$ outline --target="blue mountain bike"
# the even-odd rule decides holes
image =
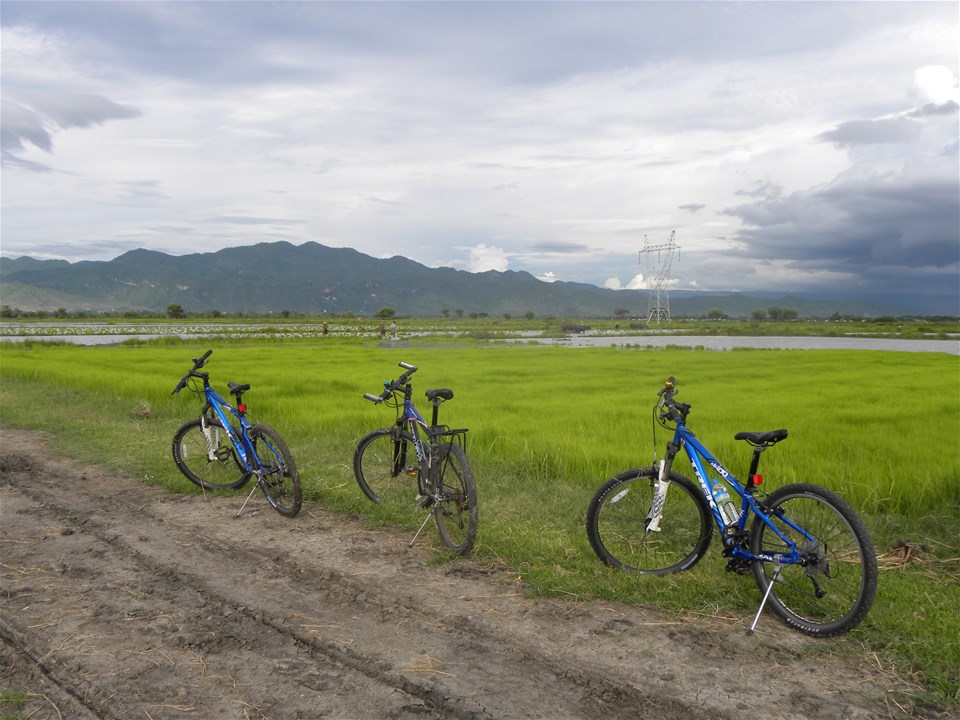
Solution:
[[[379,395],[365,393],[363,397],[377,404],[387,403],[396,409],[397,415],[394,425],[373,430],[359,440],[353,458],[355,479],[363,492],[371,501],[396,507],[411,506],[427,510],[428,514],[411,541],[411,547],[431,517],[435,520],[441,540],[446,547],[457,554],[466,554],[474,545],[478,524],[477,498],[473,474],[466,454],[465,429],[454,429],[438,424],[439,405],[455,397],[453,391],[445,388],[426,390],[426,397],[433,406],[432,422],[428,425],[412,402],[412,385],[408,378],[418,370],[416,366],[401,362],[399,366],[406,371],[395,380],[384,382],[384,391]],[[414,481],[417,494],[410,503]]]
[[[592,547],[604,564],[634,572],[663,575],[691,568],[706,554],[716,525],[723,543],[723,556],[728,557],[727,570],[743,574],[752,573],[763,597],[748,633],[752,634],[767,604],[787,625],[813,636],[828,637],[848,632],[862,621],[872,605],[878,582],[877,561],[868,531],[854,510],[836,493],[809,483],[785,485],[762,497],[756,492],[763,479],[757,472],[761,453],[787,437],[787,430],[736,433],[735,439],[744,440],[754,448],[747,482],[742,483],[710,453],[686,425],[691,404],[676,402],[676,382],[672,376],[659,392],[653,415],[657,423],[674,434],[658,466],[636,468],[619,473],[601,486],[589,504],[585,527]],[[673,471],[673,462],[682,448],[691,462],[697,483]],[[732,500],[724,482],[739,496],[739,504]]]
[[[177,394],[187,386],[204,399],[200,417],[186,423],[177,430],[171,443],[174,463],[187,478],[206,490],[235,489],[244,486],[253,476],[257,480],[237,514],[239,516],[257,488],[261,489],[270,505],[282,515],[293,518],[302,507],[301,480],[293,457],[284,440],[272,427],[262,424],[251,424],[242,395],[251,388],[249,384],[228,383],[229,392],[236,398],[236,406],[232,405],[211,388],[208,373],[200,372],[213,350],[208,350],[202,357],[193,359],[193,367],[178,383],[172,394]]]

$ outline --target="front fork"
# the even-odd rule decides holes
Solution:
[[[666,457],[660,461],[657,478],[654,482],[653,498],[650,510],[646,517],[646,532],[660,532],[659,526],[670,482],[669,478],[673,461],[680,447],[672,442],[667,445]]]

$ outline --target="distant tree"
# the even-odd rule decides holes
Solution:
[[[15,316],[14,310],[8,305],[4,304],[4,305],[0,306],[0,317],[11,318]]]
[[[752,311],[752,319],[756,321],[760,321],[766,319],[766,313],[764,310],[756,309]]]
[[[458,319],[463,317],[464,312],[462,308],[457,308],[453,311]]]
[[[727,314],[720,308],[713,308],[707,313],[707,318],[711,320],[720,320],[728,318]]]
[[[375,312],[375,317],[382,319],[387,319],[392,318],[396,315],[396,310],[391,307],[383,307]]]
[[[784,308],[773,306],[768,308],[767,312],[771,320],[782,321],[795,319],[799,316],[796,310],[789,308]]]
[[[289,318],[291,313],[288,309],[283,309],[280,314],[281,314],[281,317],[285,318]]]
[[[445,308],[441,310],[441,316],[445,318],[449,318],[450,314],[450,310],[447,308]]]
[[[503,314],[504,319],[508,320],[512,319],[512,314],[508,312]]]
[[[166,306],[166,317],[173,319],[181,319],[186,317],[186,313],[180,304],[175,303],[171,303]]]
[[[58,318],[66,318],[68,315],[66,308],[60,307],[54,311],[54,316]]]
[[[529,310],[524,314],[524,318],[528,320],[532,320],[535,317],[533,311]]]
[[[630,310],[625,308],[619,308],[614,311],[615,317],[620,318],[627,318],[630,314]]]

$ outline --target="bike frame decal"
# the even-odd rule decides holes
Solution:
[[[787,564],[799,564],[802,559],[796,544],[786,536],[760,507],[752,494],[746,492],[736,476],[717,460],[686,426],[679,424],[675,432],[674,442],[684,449],[696,476],[702,492],[710,507],[724,544],[732,547],[732,556],[751,560],[755,559],[772,562],[778,561]],[[789,552],[785,554],[755,554],[736,546],[733,539],[722,532],[725,525],[707,479],[706,465],[714,469],[741,498],[741,506],[736,528],[741,531],[745,530],[748,508],[783,541]],[[780,518],[782,522],[801,534],[810,542],[816,542],[808,533],[786,518]]]
[[[250,471],[254,469],[250,464],[249,457],[257,457],[247,436],[250,426],[249,422],[224,399],[208,386],[205,390],[206,400],[219,419],[241,460],[245,470]],[[228,431],[232,424],[223,408],[229,410],[231,414],[239,420],[241,428],[240,433],[240,442]]]

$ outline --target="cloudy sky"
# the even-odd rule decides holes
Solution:
[[[107,260],[139,246],[176,255],[278,240],[353,248],[377,257],[403,255],[426,265],[472,270],[525,270],[538,277],[617,287],[644,287],[651,275],[638,250],[674,236],[681,249],[673,264],[675,287],[687,289],[960,293],[960,195],[958,155],[959,5],[942,2],[21,2],[2,0],[2,255]]]

